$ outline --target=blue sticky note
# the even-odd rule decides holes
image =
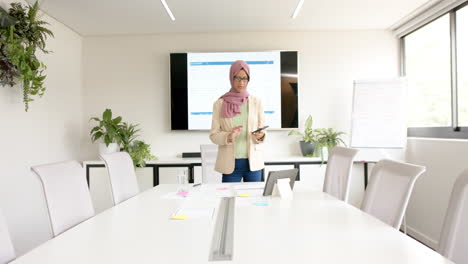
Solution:
[[[267,202],[255,202],[254,205],[259,206],[267,206],[270,204]]]

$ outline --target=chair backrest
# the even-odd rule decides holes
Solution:
[[[458,264],[468,264],[468,255],[466,252],[468,248],[468,223],[467,225],[468,217],[468,170],[465,170],[457,179],[454,185],[448,207],[439,242],[438,252],[444,256]]]
[[[328,158],[327,166],[325,176],[323,191],[343,201],[347,202],[348,198],[351,175],[353,163],[355,157],[359,150],[350,148],[340,147],[339,146],[333,148]]]
[[[222,174],[214,170],[215,166],[216,158],[217,158],[218,146],[213,144],[208,144],[206,145],[200,145],[201,154],[202,168],[202,182],[205,183],[221,183],[222,181]]]
[[[16,257],[15,252],[10,236],[6,222],[2,213],[0,209],[0,264],[4,264],[7,263],[11,261]]]
[[[101,154],[100,158],[105,162],[109,177],[113,197],[114,205],[116,205],[138,194],[139,192],[139,188],[132,159],[127,152],[118,152],[114,153],[106,154]]]
[[[399,229],[405,213],[414,185],[419,176],[425,171],[425,167],[396,161],[384,159],[378,162],[373,168],[369,182],[363,201],[361,208],[364,211],[374,216],[397,229]]]
[[[36,166],[31,168],[39,177],[42,184],[50,219],[53,235],[56,236],[70,228],[80,223],[93,216],[95,213],[85,176],[85,172],[82,166],[76,161],[67,161],[58,163]]]

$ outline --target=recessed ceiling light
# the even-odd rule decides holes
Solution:
[[[175,18],[168,6],[165,0],[160,0],[164,7],[167,13],[170,17],[172,21],[175,21]]]
[[[304,0],[299,0],[299,1],[294,12],[292,16],[292,19],[295,19],[297,16],[304,2]]]

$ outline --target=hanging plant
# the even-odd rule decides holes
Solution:
[[[24,6],[20,3],[12,3],[8,12],[0,7],[0,84],[3,86],[13,86],[20,82],[23,89],[23,99],[25,106],[25,111],[29,110],[29,102],[33,101],[33,96],[37,96],[41,97],[45,92],[44,81],[46,77],[44,73],[46,67],[36,56],[37,48],[45,53],[50,53],[46,49],[46,40],[48,36],[53,37],[53,33],[48,29],[43,27],[49,23],[38,19],[39,6],[37,1],[32,5]]]

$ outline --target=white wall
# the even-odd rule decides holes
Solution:
[[[407,219],[408,233],[429,246],[436,248],[437,244],[447,208],[450,195],[456,178],[463,170],[468,169],[468,140],[447,140],[415,138],[408,139],[407,158],[408,162],[426,166],[427,170],[417,181],[407,210]]]
[[[315,127],[332,127],[346,132],[350,131],[350,115],[352,103],[352,84],[354,79],[397,77],[398,69],[397,40],[391,33],[384,31],[353,31],[346,32],[266,32],[203,34],[174,34],[98,37],[85,37],[84,42],[84,118],[86,122],[92,116],[101,115],[105,108],[111,108],[115,114],[121,115],[129,122],[141,124],[143,139],[152,145],[153,153],[159,157],[174,157],[183,152],[192,152],[199,151],[199,144],[209,143],[208,132],[170,132],[170,108],[169,53],[174,52],[296,50],[299,51],[299,117],[302,124],[309,113],[313,115]],[[266,153],[300,154],[297,139],[286,135],[288,131],[272,131],[266,144]],[[85,158],[96,159],[96,148],[88,138],[83,142]],[[90,124],[83,133],[89,133]]]
[[[47,89],[43,98],[37,99],[30,104],[29,112],[25,113],[20,87],[0,87],[0,137],[2,141],[0,153],[0,209],[4,212],[16,251],[21,254],[36,246],[50,238],[49,224],[46,208],[39,181],[35,175],[30,172],[30,166],[45,163],[68,159],[79,159],[83,120],[82,91],[82,39],[78,34],[45,15],[44,19],[50,23],[49,27],[54,33],[56,37],[47,41],[47,49],[54,51],[48,55],[38,54],[47,66],[47,77],[45,83]],[[2,6],[6,6],[7,1],[1,1]]]

